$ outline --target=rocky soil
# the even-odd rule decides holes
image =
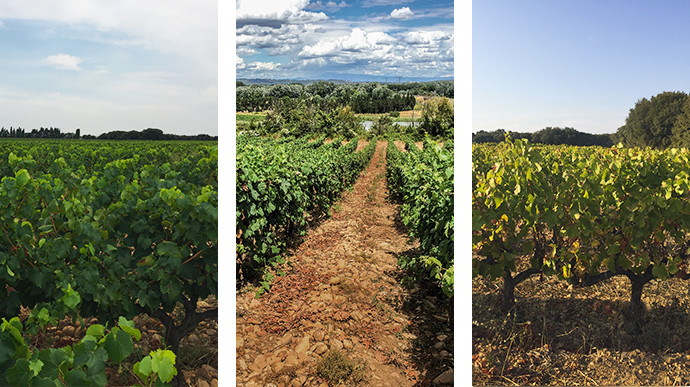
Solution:
[[[626,277],[616,277],[591,287],[577,289],[553,278],[534,276],[516,287],[516,299],[519,309],[518,319],[507,317],[501,310],[500,281],[493,282],[480,278],[473,279],[472,314],[472,381],[474,385],[652,385],[664,386],[690,385],[690,326],[688,284],[686,280],[672,278],[666,281],[652,281],[644,287],[642,299],[646,307],[643,318],[645,323],[641,333],[627,332],[623,312],[627,308],[630,295],[630,284]]]
[[[397,265],[397,256],[417,253],[399,221],[397,207],[388,202],[385,175],[385,161],[386,141],[380,141],[371,163],[351,191],[345,193],[343,199],[331,208],[332,216],[310,231],[282,269],[288,273],[274,281],[270,292],[257,298],[255,286],[247,285],[237,292],[236,329],[236,382],[238,386],[324,386],[333,385],[406,386],[449,385],[453,380],[453,356],[452,305],[431,287],[421,284],[405,288],[400,284],[403,274]]]
[[[188,386],[201,387],[218,387],[218,324],[217,319],[208,319],[200,322],[195,331],[180,342],[180,353],[176,355],[178,374],[182,374],[185,382]],[[129,386],[139,382],[131,371],[133,364],[157,349],[163,348],[164,327],[157,319],[151,318],[146,315],[134,316],[135,327],[141,331],[141,340],[134,343],[134,351],[130,358],[122,362],[126,367],[106,367],[106,372],[108,379],[108,386]],[[87,327],[98,322],[96,318],[85,318],[83,328],[79,320],[73,323],[70,318],[65,318],[56,326],[50,326],[45,328],[29,338],[31,347],[41,349],[50,347],[59,348],[79,342],[84,337]],[[197,303],[197,312],[217,308],[219,302],[212,296]],[[24,317],[28,316],[29,309],[23,311]]]

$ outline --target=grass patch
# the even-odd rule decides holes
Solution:
[[[212,343],[204,342],[198,335],[196,340],[191,341],[189,337],[185,338],[184,343],[180,344],[181,351],[177,358],[178,363],[188,369],[194,369],[199,368],[204,364],[208,364],[217,368],[218,360],[218,347]]]
[[[358,113],[360,114],[355,114],[357,118],[361,119],[365,121],[371,121],[375,122],[382,116],[389,116],[389,114],[387,113],[374,114],[370,113]],[[390,117],[393,122],[411,122],[412,118],[409,116],[400,114],[402,115],[398,117]],[[420,119],[416,115],[415,120],[417,121]]]
[[[298,367],[285,367],[279,371],[273,371],[267,379],[276,383],[276,384],[281,383],[287,385],[292,380],[298,377],[297,370]]]
[[[328,382],[329,385],[338,385],[346,382],[350,382],[356,385],[363,383],[366,379],[366,365],[363,363],[357,363],[343,354],[339,351],[331,351],[320,361],[317,367],[317,374]]]
[[[366,292],[361,286],[348,279],[346,279],[338,284],[338,286],[341,292],[349,302],[357,302],[364,301]]]
[[[380,181],[385,176],[382,174],[380,174],[376,176],[375,177],[369,189],[368,188],[368,193],[365,199],[369,202],[373,202],[375,199],[375,195],[377,186]]]
[[[359,286],[358,286],[351,281],[349,280],[345,280],[339,283],[339,287],[346,295],[350,295],[355,293],[359,291]]]
[[[360,253],[354,256],[353,257],[354,260],[359,263],[367,262],[368,263],[376,263],[377,260],[372,254],[364,252],[360,252]]]

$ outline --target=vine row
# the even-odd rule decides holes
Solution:
[[[377,141],[372,141],[362,150],[357,152],[358,138],[344,145],[341,138],[329,144],[325,144],[323,136],[312,143],[303,139],[288,142],[266,138],[238,136],[236,193],[237,201],[236,219],[237,225],[237,263],[238,275],[254,276],[268,266],[275,266],[284,262],[283,254],[290,239],[305,233],[309,217],[318,217],[328,212],[330,205],[339,198],[344,189],[351,186],[362,171],[370,161]],[[269,286],[270,278],[263,283],[265,291]]]
[[[412,280],[428,276],[438,281],[443,291],[447,296],[452,297],[454,286],[454,175],[453,152],[443,148],[440,144],[426,139],[422,150],[418,149],[414,143],[407,141],[406,152],[399,151],[392,141],[388,141],[386,175],[389,189],[393,199],[401,202],[400,214],[403,222],[408,229],[411,237],[418,238],[423,256],[399,257],[399,264],[412,273]]]
[[[616,147],[610,148],[553,146],[533,146],[524,140],[509,141],[493,145],[473,145],[473,250],[477,254],[473,259],[473,276],[481,275],[492,279],[503,278],[504,305],[509,311],[515,306],[514,287],[532,275],[540,273],[557,277],[578,286],[589,286],[616,276],[626,276],[631,284],[631,304],[625,316],[639,328],[643,310],[641,300],[644,285],[654,279],[664,280],[672,276],[686,278],[690,243],[690,153],[684,149],[659,150]]]

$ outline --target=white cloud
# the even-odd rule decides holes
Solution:
[[[390,44],[396,41],[384,32],[367,32],[359,28],[354,28],[348,36],[338,38],[332,41],[322,40],[313,45],[304,47],[298,55],[305,58],[334,55],[341,53],[342,51],[351,52],[366,52],[371,55],[378,56],[383,52],[387,52],[390,48]]]
[[[0,22],[19,37],[30,38],[37,43],[29,50],[18,50],[11,64],[19,75],[3,85],[15,91],[13,96],[0,96],[0,115],[6,123],[25,127],[56,126],[68,131],[80,126],[84,134],[120,129],[139,129],[156,126],[167,132],[182,133],[217,132],[218,0],[116,0],[33,0],[30,7],[24,0],[1,0],[0,5]],[[59,74],[51,73],[52,68],[72,69]],[[71,49],[75,44],[79,46],[79,52]],[[42,68],[29,66],[38,63]],[[22,96],[17,90],[27,93]]]
[[[366,0],[362,3],[362,7],[386,6],[389,5],[398,5],[401,3],[406,3],[414,1],[415,0]]]
[[[452,39],[452,35],[444,31],[434,31],[436,30],[426,31],[421,30],[417,31],[409,31],[404,34],[404,41],[409,44],[414,45],[427,45],[438,44],[439,42],[448,40]]]
[[[294,24],[315,22],[327,20],[329,18],[322,12],[315,12],[303,11],[309,4],[309,0],[266,1],[248,0],[236,0],[236,22],[238,29],[247,25],[254,25],[265,26],[273,28],[279,28],[285,24]]]
[[[253,62],[246,62],[240,70],[238,67],[237,78],[276,78],[274,79],[294,77],[295,76],[294,69],[294,64],[289,64],[287,69],[280,63],[255,61]]]
[[[244,15],[245,21],[236,25],[236,53],[243,57],[246,67],[237,67],[237,77],[250,78],[310,77],[329,72],[384,74],[393,73],[400,76],[419,76],[423,75],[448,77],[453,75],[453,23],[445,23],[415,27],[414,32],[391,21],[427,17],[428,10],[421,9],[413,11],[404,4],[408,1],[374,0],[361,6],[387,4],[396,10],[360,20],[346,20],[337,18],[303,23],[295,21],[294,13],[306,10],[319,10],[348,4],[338,0],[313,0],[305,7],[306,1],[293,1],[264,7],[263,15],[266,19],[258,20],[260,14],[254,15],[247,11]],[[250,55],[260,53],[280,57],[281,64],[272,71],[258,65],[250,66]]]
[[[296,65],[296,67],[301,69],[313,67],[318,67],[325,66],[328,62],[323,58],[313,58],[311,59],[307,59],[303,60]]]
[[[244,55],[246,56],[256,54],[258,51],[256,49],[246,46],[240,46],[236,47],[236,53],[239,55]]]
[[[357,68],[359,72],[371,74],[396,74],[402,76],[419,76],[419,74],[436,74],[440,76],[452,76],[454,64],[453,29],[442,28],[438,30],[430,28],[404,32],[391,32],[373,31],[368,28],[354,28],[348,34],[330,35],[311,44],[304,46],[297,56],[301,60],[295,65],[296,69],[309,68],[309,66],[332,66],[348,73],[350,68]]]
[[[257,50],[264,50],[270,55],[282,55],[293,52],[296,54],[304,44],[303,40],[317,37],[320,32],[320,26],[313,24],[286,24],[278,28],[254,25],[247,25],[241,28],[236,31],[236,45],[238,54],[243,55],[250,55],[257,52]]]
[[[307,46],[303,47],[299,54],[300,57],[306,57],[304,58],[332,55],[338,52],[338,47],[339,43],[336,41],[323,41],[311,46]]]
[[[409,19],[413,17],[414,16],[414,12],[408,7],[403,7],[399,9],[395,9],[390,13],[391,18],[398,19]]]
[[[48,65],[53,66],[59,69],[70,70],[80,70],[79,64],[83,61],[81,58],[66,54],[62,54],[52,55],[48,57],[44,60]]]
[[[217,23],[218,17],[216,0],[145,0],[94,1],[80,0],[33,0],[30,7],[24,0],[3,0],[0,4],[0,19],[9,19],[43,21],[63,23],[80,32],[80,38],[99,40],[115,44],[133,45],[194,59],[213,71],[217,71]]]
[[[243,58],[239,57],[241,56],[236,55],[236,68],[241,69],[245,68],[245,64]]]
[[[318,1],[313,1],[309,3],[309,5],[305,8],[313,10],[325,10],[329,12],[333,12],[337,11],[342,8],[351,6],[344,1],[339,2],[333,1],[329,1],[325,2],[321,0],[316,0]]]
[[[280,64],[279,63],[267,62],[260,62],[256,61],[258,62],[254,62],[247,64],[247,67],[251,69],[258,70],[273,70],[280,66]]]

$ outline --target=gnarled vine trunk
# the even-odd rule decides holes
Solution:
[[[644,306],[641,299],[644,285],[653,279],[653,277],[650,266],[643,275],[637,275],[627,272],[626,275],[629,279],[631,284],[631,296],[628,308],[625,310],[624,315],[627,325],[634,334],[640,334],[644,323],[643,317],[644,313]]]
[[[196,300],[191,300],[185,297],[183,305],[185,310],[185,315],[181,322],[176,325],[174,319],[167,313],[161,310],[157,311],[155,315],[165,327],[165,333],[164,337],[165,343],[176,356],[180,356],[180,344],[181,340],[192,332],[200,322],[208,318],[218,317],[218,308],[196,313]],[[178,373],[170,383],[176,387],[185,385],[181,370],[178,367]]]

